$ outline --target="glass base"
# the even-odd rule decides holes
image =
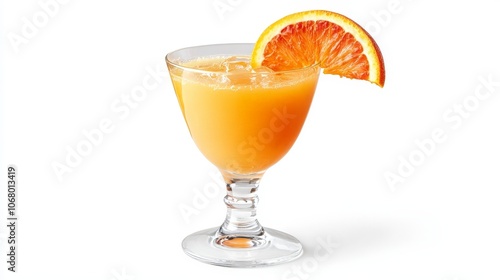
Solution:
[[[220,232],[220,228],[211,228],[191,234],[183,240],[182,245],[184,252],[191,257],[202,262],[214,265],[229,267],[254,267],[274,265],[291,261],[296,259],[302,255],[302,246],[296,238],[290,235],[267,227],[262,234],[258,236],[244,236],[224,235]]]

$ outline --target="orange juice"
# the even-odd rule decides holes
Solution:
[[[229,69],[224,57],[198,59],[180,64],[186,68],[171,72],[171,76],[179,103],[193,140],[205,157],[222,170],[239,174],[250,174],[264,171],[277,162],[289,151],[298,136],[306,118],[315,90],[319,73],[318,67],[285,72],[275,72],[264,70],[250,70],[248,59],[238,58],[230,58],[235,63],[230,63]]]

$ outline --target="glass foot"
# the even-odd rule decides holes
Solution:
[[[296,238],[288,234],[273,229],[267,228],[258,236],[225,235],[220,232],[220,228],[211,228],[194,233],[186,237],[182,242],[182,246],[186,254],[195,259],[209,264],[228,267],[254,267],[274,265],[291,261],[301,256],[302,252],[302,246]]]

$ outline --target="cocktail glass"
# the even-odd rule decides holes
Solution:
[[[186,254],[200,261],[215,265],[234,267],[252,267],[278,264],[296,259],[302,254],[302,246],[298,240],[291,235],[269,228],[261,226],[256,217],[257,193],[259,183],[266,170],[281,159],[290,149],[298,136],[306,118],[315,90],[319,74],[319,65],[314,65],[295,70],[273,72],[266,68],[250,69],[248,61],[254,45],[243,43],[198,46],[181,49],[170,53],[166,56],[166,61],[178,101],[192,138],[205,157],[219,169],[226,183],[227,195],[223,198],[227,208],[226,218],[221,226],[200,231],[187,236],[181,244]]]

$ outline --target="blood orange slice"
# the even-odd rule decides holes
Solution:
[[[276,71],[282,70],[297,69],[319,63],[325,74],[334,74],[349,78],[369,81],[383,87],[385,80],[385,69],[382,55],[375,41],[362,27],[352,20],[340,14],[323,10],[311,10],[288,15],[269,26],[261,35],[256,43],[252,55],[251,64],[254,69],[264,65]]]

